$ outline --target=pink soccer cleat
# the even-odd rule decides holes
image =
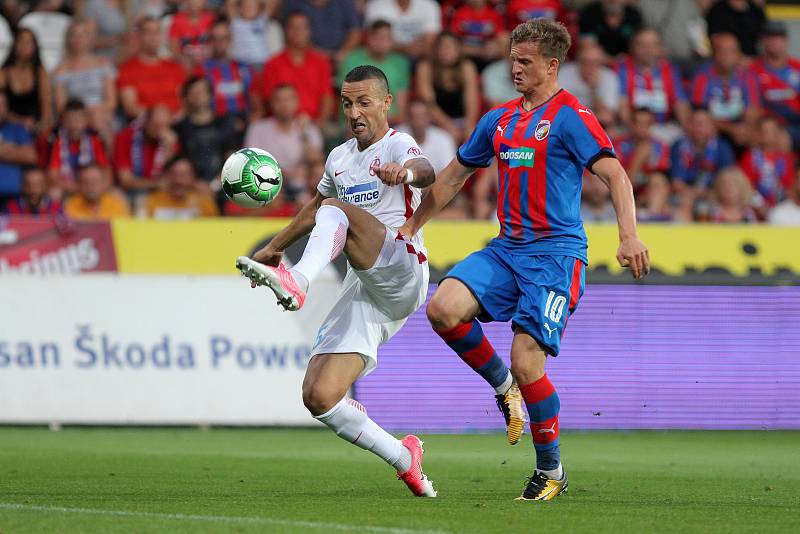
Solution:
[[[411,452],[412,462],[410,469],[403,473],[398,472],[397,477],[405,482],[405,483],[415,496],[422,497],[436,497],[437,493],[432,483],[422,471],[423,442],[416,436],[412,435],[408,435],[400,442]]]
[[[278,267],[267,266],[244,256],[237,258],[236,265],[243,275],[249,278],[253,286],[267,286],[272,290],[277,298],[278,304],[288,311],[296,311],[302,307],[306,297],[306,292],[301,289],[294,277],[281,263]]]

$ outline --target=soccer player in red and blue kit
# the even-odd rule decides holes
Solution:
[[[511,35],[512,79],[522,97],[490,110],[479,122],[468,141],[459,148],[456,157],[440,175],[416,212],[399,231],[411,237],[453,198],[476,168],[487,167],[496,156],[499,176],[498,201],[499,236],[485,248],[469,256],[450,271],[430,301],[427,312],[434,329],[453,350],[495,389],[499,406],[506,419],[509,443],[520,439],[514,428],[523,424],[520,399],[527,409],[536,455],[536,467],[519,500],[550,500],[567,489],[568,480],[560,461],[558,412],[560,404],[555,388],[545,373],[546,355],[557,356],[563,331],[583,292],[587,241],[579,211],[583,170],[587,168],[608,184],[617,215],[620,243],[616,258],[638,278],[649,272],[649,252],[637,236],[632,186],[594,114],[558,85],[557,74],[572,41],[561,23],[539,18],[518,25]],[[483,334],[479,321],[512,321],[514,334],[509,370]]]

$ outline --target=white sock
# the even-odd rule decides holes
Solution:
[[[510,371],[509,371],[507,376],[503,383],[495,387],[496,394],[501,395],[505,394],[511,387],[513,383],[513,378]]]
[[[383,459],[402,473],[408,470],[411,466],[411,455],[409,450],[397,439],[384,430],[368,417],[365,408],[359,403],[351,399],[343,398],[332,409],[316,418],[335,431],[338,436],[363,449],[370,451]]]
[[[340,208],[330,205],[322,205],[317,211],[315,218],[316,224],[312,231],[301,259],[290,271],[301,286],[305,281],[307,291],[308,286],[328,264],[341,254],[345,245],[349,222],[345,213]]]
[[[559,463],[558,468],[551,470],[546,470],[536,469],[545,475],[549,478],[554,480],[558,480],[562,478],[563,474],[563,469],[561,464]]]

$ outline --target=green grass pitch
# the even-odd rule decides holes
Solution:
[[[425,435],[425,469],[440,493],[437,499],[415,499],[382,461],[342,441],[326,430],[70,429],[54,432],[39,428],[0,428],[0,533],[135,532],[139,533],[208,532],[342,532],[386,534],[522,532],[800,532],[800,432],[562,432],[562,455],[571,480],[570,492],[550,503],[514,502],[532,466],[532,447],[527,439],[515,447],[507,446],[502,435]]]

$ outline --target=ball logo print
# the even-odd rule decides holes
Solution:
[[[221,174],[222,188],[228,198],[239,205],[246,208],[259,208],[269,203],[279,194],[282,184],[282,172],[276,160],[269,152],[256,148],[244,148],[232,154],[226,161]]]

